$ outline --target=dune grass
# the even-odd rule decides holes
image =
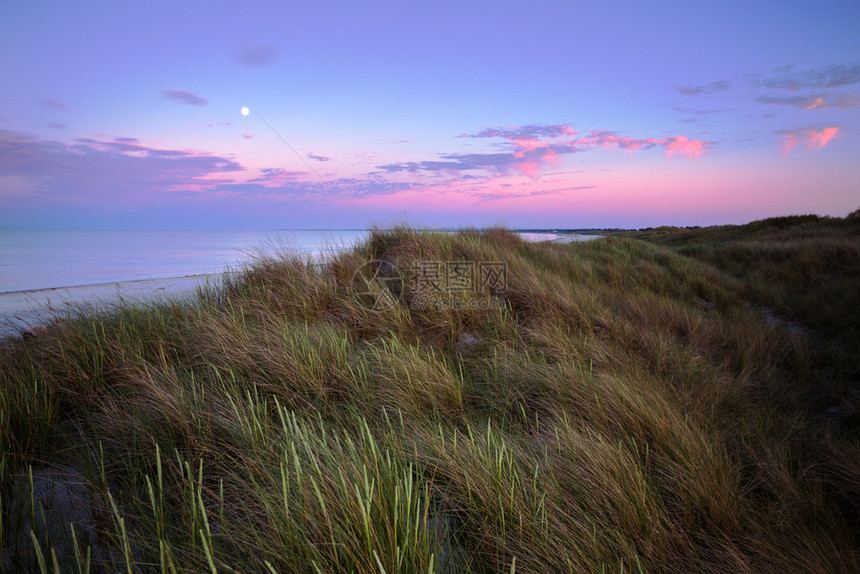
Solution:
[[[652,231],[633,235],[638,238],[674,248],[679,253],[717,267],[740,282],[747,301],[762,310],[770,323],[781,323],[809,339],[814,351],[809,368],[813,368],[819,385],[826,385],[830,407],[843,411],[840,416],[850,421],[843,427],[854,432],[860,430],[860,412],[853,406],[860,404],[860,354],[857,343],[860,339],[860,209],[843,219],[806,215],[770,218],[742,226],[728,226],[698,230]]]
[[[406,228],[372,232],[368,241],[319,265],[285,252],[260,258],[241,274],[198,292],[194,301],[138,305],[57,321],[45,333],[0,344],[0,567],[11,572],[831,572],[858,572],[860,461],[855,393],[857,359],[840,332],[857,327],[857,306],[839,308],[858,293],[857,225],[849,220],[814,220],[731,230],[664,230],[573,244],[530,244],[504,229],[449,234]],[[429,301],[411,279],[424,262],[504,263],[507,282],[438,292]],[[818,276],[808,242],[828,247]],[[354,286],[368,287],[370,294],[358,298]],[[374,309],[367,299],[395,303]]]

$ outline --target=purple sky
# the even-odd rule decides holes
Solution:
[[[835,2],[397,2],[0,2],[0,227],[123,228],[356,228],[399,221],[446,226],[504,224],[514,227],[624,227],[737,223],[773,215],[810,212],[843,216],[860,205],[860,2]]]

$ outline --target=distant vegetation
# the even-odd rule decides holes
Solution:
[[[238,278],[202,290],[192,302],[170,301],[57,321],[45,330],[0,345],[0,570],[59,572],[847,572],[860,572],[860,356],[860,219],[855,215],[845,219],[799,216],[705,229],[663,228],[572,244],[528,243],[504,229],[447,234],[404,228],[373,232],[366,242],[321,266],[287,253],[260,258]],[[442,290],[428,300],[410,275],[429,261],[424,280],[446,262],[505,263],[506,283]]]

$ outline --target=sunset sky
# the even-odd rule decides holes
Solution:
[[[522,2],[380,2],[0,2],[0,228],[202,228],[223,229],[354,228],[404,221],[414,224],[567,228],[742,223],[766,216],[802,213],[843,216],[860,205],[860,2],[795,2]]]

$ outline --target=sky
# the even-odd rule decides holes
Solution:
[[[840,1],[649,2],[505,1],[223,2],[65,2],[0,0],[0,228],[259,229],[363,228],[394,223],[448,227],[502,225],[518,228],[586,228],[732,224],[778,215],[810,213],[843,217],[860,204],[860,3]]]

